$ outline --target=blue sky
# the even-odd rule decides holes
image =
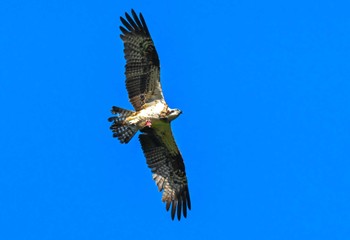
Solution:
[[[0,239],[179,239],[350,239],[350,203],[350,145],[350,71],[350,29],[349,4],[345,1],[236,1],[227,0],[207,1],[100,1],[18,1],[3,0],[0,4],[0,146]],[[127,145],[122,145],[112,137],[107,120],[112,105],[131,109],[124,83],[124,69],[123,46],[119,36],[119,17],[132,8],[143,13],[160,56],[163,91],[170,106],[182,109],[183,113],[172,125],[175,137],[185,161],[193,207],[186,220],[171,221],[147,167],[137,137]]]

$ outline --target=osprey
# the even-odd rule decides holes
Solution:
[[[134,10],[131,10],[132,18],[128,13],[124,13],[126,18],[120,17],[121,22],[125,26],[120,26],[121,34],[120,36],[124,43],[124,52],[126,61],[125,72],[126,78],[125,82],[128,93],[129,100],[136,111],[132,111],[113,106],[111,111],[115,116],[108,118],[112,124],[110,128],[113,132],[113,137],[117,137],[121,143],[128,143],[137,132],[140,131],[139,139],[147,164],[151,171],[159,191],[162,191],[162,201],[166,203],[166,208],[167,212],[171,207],[171,216],[173,220],[176,212],[179,221],[182,213],[185,218],[187,215],[187,209],[191,209],[191,205],[185,168],[182,156],[176,144],[172,133],[170,123],[182,113],[180,109],[171,109],[164,99],[160,82],[160,67],[159,58],[145,21],[141,13],[137,16]]]

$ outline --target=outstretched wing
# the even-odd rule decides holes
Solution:
[[[163,190],[162,201],[166,203],[166,208],[167,212],[171,208],[171,216],[173,220],[176,212],[179,221],[181,217],[181,212],[185,218],[187,215],[187,208],[191,210],[191,205],[185,168],[183,160],[173,137],[170,126],[170,123],[166,123],[159,128],[144,128],[139,136],[142,147],[147,163],[153,174],[153,178],[157,184],[159,192]]]
[[[136,110],[140,110],[145,103],[148,103],[158,99],[163,99],[162,89],[160,83],[160,65],[158,55],[144,19],[140,12],[139,18],[133,9],[132,12],[132,17],[127,13],[125,13],[126,20],[122,16],[120,19],[124,26],[119,27],[122,32],[120,36],[124,43],[124,51],[126,62],[125,70],[126,80],[126,86],[129,96],[129,100]]]

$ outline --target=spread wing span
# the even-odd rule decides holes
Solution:
[[[160,65],[158,55],[144,19],[140,12],[139,18],[133,9],[132,11],[132,17],[127,13],[125,13],[126,20],[122,16],[120,19],[124,26],[119,27],[122,32],[120,36],[124,43],[124,56],[126,60],[125,72],[126,78],[126,86],[129,96],[129,100],[137,111],[141,109],[144,104],[160,99],[160,100],[164,99],[160,83]]]
[[[139,138],[148,166],[151,170],[159,191],[163,191],[162,197],[162,201],[166,203],[166,208],[167,212],[171,207],[171,216],[173,220],[176,212],[178,220],[180,220],[182,212],[185,218],[187,215],[187,208],[191,210],[191,205],[190,198],[185,170],[184,162],[173,137],[172,132],[170,127],[170,123],[165,123],[161,128],[146,128],[142,130],[143,133],[139,135]]]

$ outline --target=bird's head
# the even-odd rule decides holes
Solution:
[[[168,113],[167,113],[169,121],[171,121],[177,118],[182,112],[180,109],[170,109],[169,107]]]

